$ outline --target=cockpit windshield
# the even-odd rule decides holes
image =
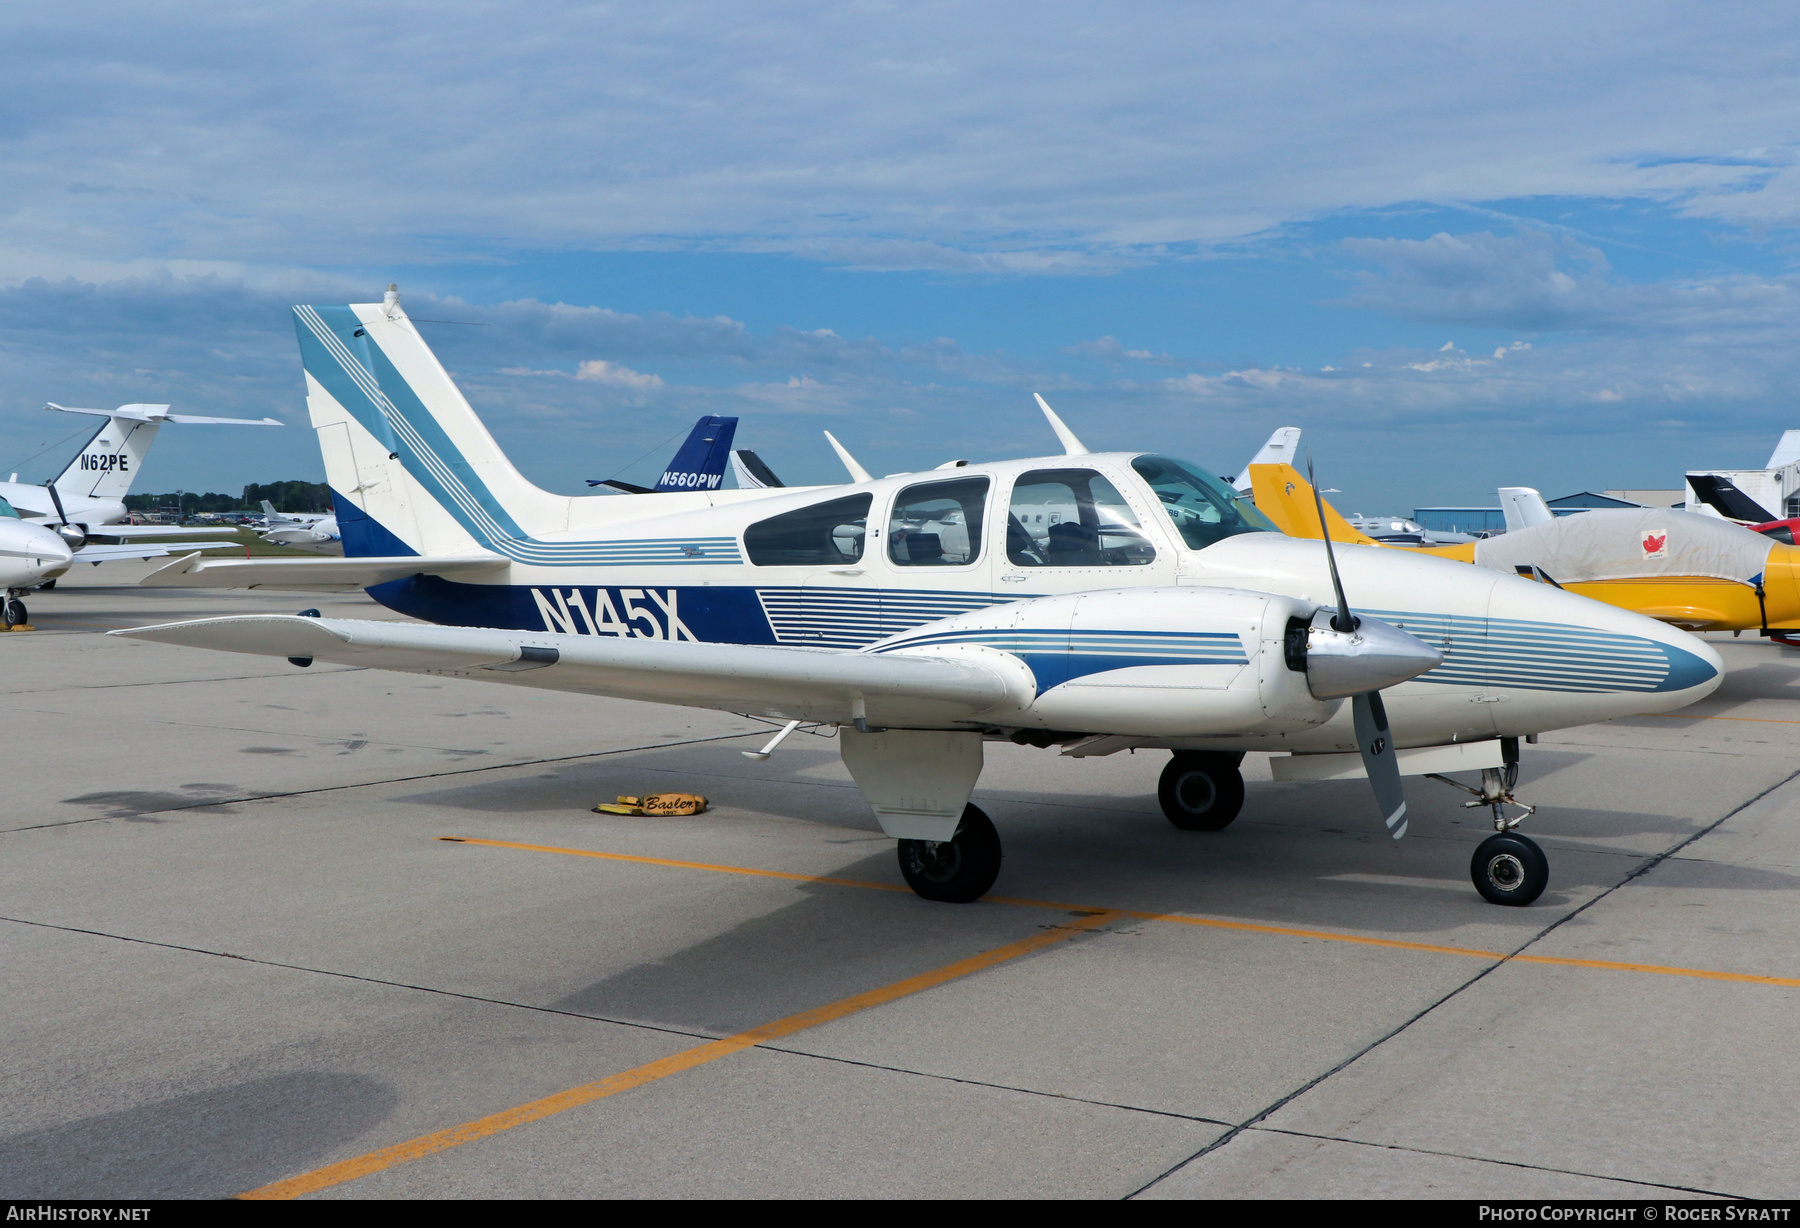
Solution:
[[[1147,455],[1133,459],[1132,468],[1150,485],[1171,522],[1190,549],[1202,549],[1225,538],[1244,533],[1279,530],[1247,500],[1237,497],[1230,488],[1198,471],[1192,464],[1166,457]]]
[[[0,518],[9,518],[22,519],[19,513],[4,498],[0,498]]]

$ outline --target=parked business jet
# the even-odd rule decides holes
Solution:
[[[868,479],[834,487],[690,491],[630,498],[557,496],[529,484],[502,453],[390,292],[381,304],[295,309],[311,415],[340,512],[346,559],[179,560],[144,581],[161,586],[365,588],[387,607],[440,625],[273,615],[208,618],[114,633],[168,643],[284,658],[301,667],[325,661],[714,709],[786,722],[763,756],[803,721],[836,726],[844,764],[898,850],[902,876],[924,898],[968,902],[986,893],[1000,871],[1000,837],[971,799],[988,740],[1055,749],[1074,759],[1145,747],[1172,751],[1158,790],[1164,812],[1179,828],[1220,830],[1245,800],[1239,763],[1246,750],[1271,751],[1278,780],[1369,778],[1384,828],[1397,839],[1407,830],[1403,775],[1479,770],[1497,830],[1475,852],[1470,875],[1487,900],[1527,905],[1545,888],[1548,860],[1516,827],[1529,809],[1512,801],[1521,738],[1548,729],[1685,706],[1718,687],[1722,661],[1711,647],[1675,628],[1541,583],[1409,552],[1287,538],[1205,467],[1149,452],[1094,453],[1039,399],[1062,454]],[[1074,514],[1038,529],[1037,510],[1054,506]]]
[[[176,526],[120,525],[127,515],[123,502],[159,429],[166,423],[265,426],[282,426],[278,419],[246,420],[170,413],[167,405],[131,404],[110,411],[68,407],[50,403],[45,409],[101,417],[105,420],[56,478],[40,486],[10,481],[0,483],[0,495],[22,518],[52,527],[76,550],[91,540],[97,543],[235,533],[235,528],[200,528]]]
[[[5,589],[4,601],[0,605],[0,624],[7,629],[28,623],[28,611],[22,600],[24,593],[65,573],[71,564],[73,552],[67,542],[53,530],[24,520],[4,498],[0,498],[0,586]]]

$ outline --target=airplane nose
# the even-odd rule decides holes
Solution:
[[[1395,626],[1371,617],[1361,615],[1358,627],[1351,633],[1336,632],[1330,625],[1332,611],[1323,608],[1316,616],[1307,636],[1306,675],[1309,692],[1317,699],[1339,698],[1393,686],[1440,666],[1444,660],[1443,653]]]

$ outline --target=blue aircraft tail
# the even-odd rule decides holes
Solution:
[[[731,452],[731,445],[738,419],[734,417],[708,416],[700,418],[654,487],[646,488],[615,479],[588,479],[588,486],[605,486],[621,492],[634,494],[719,489]]]

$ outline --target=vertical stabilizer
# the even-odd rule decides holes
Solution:
[[[1334,507],[1317,496],[1308,480],[1290,465],[1253,465],[1249,468],[1257,510],[1267,516],[1287,535],[1300,538],[1321,539],[1326,536],[1321,527],[1320,511],[1332,541],[1375,546],[1375,540],[1349,524]]]
[[[392,288],[383,303],[333,307],[296,306],[296,326],[306,375],[310,416],[321,447],[348,558],[413,553],[444,555],[490,547],[526,560],[532,555],[535,535],[566,529],[569,501],[530,484],[510,463],[400,306]]]
[[[1282,464],[1291,465],[1298,454],[1298,443],[1302,432],[1300,428],[1292,427],[1277,428],[1251,459],[1233,482],[1234,489],[1240,494],[1248,494],[1252,488],[1249,465]]]
[[[1507,532],[1515,531],[1535,525],[1549,523],[1556,518],[1539,492],[1533,488],[1513,487],[1498,488],[1498,493],[1505,521]]]
[[[706,416],[699,420],[652,490],[656,493],[687,490],[715,490],[720,488],[738,421],[735,417]]]
[[[1779,469],[1800,459],[1800,430],[1787,430],[1782,435],[1764,468],[1768,470]]]
[[[782,488],[786,485],[755,452],[744,450],[735,450],[730,453],[735,481],[740,489]]]
[[[153,418],[109,416],[55,480],[56,489],[63,497],[76,496],[118,501],[128,494],[161,423]],[[168,406],[125,406],[126,410],[167,410]]]

